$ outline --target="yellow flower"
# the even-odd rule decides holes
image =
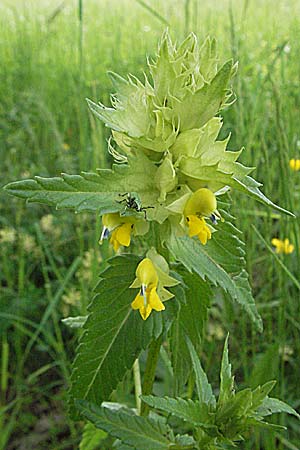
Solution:
[[[102,217],[103,228],[99,242],[101,244],[105,238],[107,238],[111,232],[110,242],[113,246],[114,250],[117,251],[122,246],[129,247],[131,240],[131,233],[134,227],[134,219],[127,217],[122,218],[119,213],[111,213],[105,214]]]
[[[102,215],[102,219],[103,229],[98,243],[102,244],[103,240],[108,238],[110,234],[110,244],[112,244],[115,251],[117,251],[122,246],[129,247],[131,240],[131,234],[134,233],[134,235],[143,235],[147,233],[149,229],[149,223],[145,220],[136,218],[132,216],[122,216],[118,213],[110,213]]]
[[[121,245],[122,246],[129,247],[131,239],[131,233],[133,229],[134,225],[133,223],[125,223],[115,228],[112,232],[110,240],[110,244],[112,244],[115,252],[117,252]]]
[[[289,162],[290,169],[294,171],[299,171],[300,169],[300,159],[291,159]]]
[[[289,242],[289,239],[285,238],[284,240],[276,239],[278,238],[273,238],[271,242],[272,244],[275,248],[275,252],[278,254],[283,254],[281,253],[287,254],[291,254],[294,250],[294,245]]]
[[[197,236],[202,244],[205,245],[207,242],[207,240],[211,239],[211,231],[209,227],[207,225],[204,218],[203,217],[199,217],[195,215],[190,215],[186,217],[186,218],[189,228],[189,235],[190,237]]]
[[[140,314],[144,321],[149,317],[152,310],[160,311],[165,310],[165,307],[157,293],[157,289],[159,278],[156,270],[150,258],[144,258],[139,264],[137,268],[136,273],[137,278],[141,285],[140,291],[136,296],[134,300],[131,304],[132,308],[135,310],[139,309]]]
[[[216,198],[213,192],[206,188],[200,188],[192,194],[186,203],[184,210],[184,215],[189,228],[189,237],[197,236],[202,244],[205,245],[212,235],[211,230],[206,223],[205,218],[209,218],[213,224],[217,224],[217,219],[222,219],[217,209],[217,203]]]
[[[6,227],[0,230],[0,243],[9,243],[11,244],[15,242],[16,238],[16,230],[12,228]]]
[[[63,150],[68,151],[70,149],[70,145],[67,143],[63,143],[62,146]]]
[[[211,216],[217,209],[217,203],[216,198],[212,191],[206,188],[200,188],[192,194],[186,204],[184,212],[185,216],[191,215],[191,214],[199,216],[211,217]]]

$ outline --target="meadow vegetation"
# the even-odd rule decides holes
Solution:
[[[107,70],[124,75],[131,73],[142,79],[146,55],[150,57],[155,54],[159,37],[167,25],[173,39],[180,41],[191,30],[202,40],[208,35],[217,37],[220,56],[239,61],[239,69],[233,85],[238,100],[231,108],[222,112],[224,123],[221,139],[232,133],[228,148],[236,151],[244,143],[246,148],[239,159],[247,166],[256,166],[254,177],[263,183],[265,194],[278,204],[300,216],[300,170],[289,160],[300,159],[299,109],[300,105],[300,5],[297,0],[273,2],[269,0],[221,1],[168,1],[88,0],[76,2],[6,2],[0,5],[0,138],[1,184],[35,175],[58,176],[62,172],[77,173],[81,170],[93,171],[98,167],[110,167],[111,161],[107,148],[110,131],[89,112],[85,99],[101,100],[107,105],[112,89]],[[82,430],[67,417],[66,390],[79,331],[69,328],[60,320],[68,316],[85,315],[99,272],[112,252],[108,245],[99,246],[100,219],[92,215],[55,210],[43,205],[29,204],[0,192],[0,334],[1,338],[0,449],[50,448],[55,450],[77,448]],[[299,317],[300,281],[300,220],[283,215],[233,191],[232,213],[237,216],[237,227],[243,231],[246,244],[248,270],[257,308],[263,319],[264,330],[261,335],[254,329],[247,316],[237,311],[216,292],[208,320],[206,337],[203,343],[202,360],[212,385],[218,387],[219,359],[227,332],[230,331],[230,353],[238,384],[254,387],[271,379],[278,380],[273,393],[299,411],[300,322]],[[277,420],[288,429],[285,433],[270,431],[249,435],[249,442],[240,446],[246,450],[298,449],[300,440],[300,423],[292,416],[282,415]],[[154,391],[157,395],[168,392],[171,376],[170,364],[164,348],[160,356]],[[116,400],[134,404],[132,376],[128,374],[112,397]],[[276,243],[273,238],[290,240],[286,246]]]

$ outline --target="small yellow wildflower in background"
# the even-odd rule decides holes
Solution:
[[[272,244],[275,248],[275,252],[278,254],[291,254],[294,250],[294,245],[289,242],[289,239],[285,238],[284,240],[281,240],[277,238],[273,238],[271,242]]]
[[[294,351],[292,347],[288,345],[284,345],[279,347],[279,356],[280,354],[284,362],[285,361],[289,361],[291,360],[294,353]]]
[[[66,317],[70,314],[70,310],[72,306],[79,307],[80,305],[81,293],[73,287],[71,287],[67,293],[62,296],[62,299],[63,303],[61,307],[62,311],[64,317]]]
[[[70,150],[70,145],[67,143],[63,143],[62,148],[64,148],[62,149],[66,151]]]
[[[76,277],[84,281],[91,282],[93,279],[94,274],[93,273],[93,262],[96,260],[98,264],[102,261],[102,257],[99,251],[95,251],[94,249],[90,249],[92,250],[85,251],[83,257],[82,261],[82,265],[78,271],[76,273]]]
[[[24,249],[27,254],[34,257],[39,258],[41,255],[41,250],[37,244],[35,238],[29,234],[27,233],[20,233],[19,238],[22,243]]]
[[[294,171],[299,171],[300,169],[300,159],[291,159],[289,162],[290,169]]]
[[[7,243],[11,244],[15,242],[16,238],[16,230],[13,228],[6,227],[0,230],[0,243],[2,244]]]
[[[40,219],[40,224],[41,228],[44,232],[49,234],[53,236],[55,238],[59,238],[61,234],[62,230],[54,223],[54,216],[51,214],[47,214]]]

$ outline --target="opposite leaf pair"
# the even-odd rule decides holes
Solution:
[[[97,427],[106,431],[113,436],[117,438],[130,449],[142,450],[149,449],[153,450],[182,449],[214,450],[222,447],[223,444],[235,446],[237,442],[242,440],[249,429],[256,426],[283,428],[276,425],[265,422],[264,418],[274,413],[285,412],[300,418],[295,410],[280,400],[268,397],[269,393],[274,386],[275,382],[271,381],[253,390],[245,389],[235,393],[233,378],[228,358],[228,338],[227,336],[223,353],[220,376],[221,380],[219,397],[217,401],[214,395],[193,345],[188,339],[187,342],[194,371],[198,401],[175,398],[147,396],[142,396],[142,400],[152,407],[161,411],[168,416],[173,415],[186,422],[190,434],[175,436],[165,416],[155,414],[150,418],[136,416],[133,411],[120,405],[119,409],[111,409],[109,404],[100,407],[84,401],[77,401],[76,404],[81,413]]]

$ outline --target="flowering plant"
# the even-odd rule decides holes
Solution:
[[[271,384],[234,394],[226,343],[222,364],[220,397],[217,404],[198,357],[205,323],[215,286],[219,286],[233,303],[243,308],[258,331],[262,331],[262,321],[255,306],[245,267],[245,252],[241,233],[232,223],[228,190],[238,190],[284,213],[291,214],[270,201],[260,190],[260,184],[248,175],[252,170],[237,161],[242,151],[230,151],[226,149],[230,138],[217,140],[223,122],[218,113],[234,101],[230,83],[238,67],[230,60],[219,66],[215,40],[208,37],[200,47],[194,34],[190,34],[179,47],[175,47],[166,31],[161,40],[156,61],[148,61],[151,80],[146,74],[144,83],[132,76],[125,79],[113,73],[109,73],[116,92],[111,97],[111,108],[88,100],[90,108],[113,131],[109,149],[115,161],[111,170],[99,169],[96,173],[84,172],[80,175],[64,175],[53,178],[36,178],[7,184],[7,192],[33,202],[41,202],[61,208],[72,208],[77,212],[88,211],[102,215],[101,244],[107,237],[117,255],[110,259],[95,290],[96,294],[89,308],[89,315],[76,322],[83,328],[71,378],[70,401],[72,415],[77,419],[79,410],[97,426],[122,441],[126,448],[150,449],[218,448],[241,439],[248,426],[256,424],[270,426],[261,419],[271,412],[284,411],[298,415],[284,403],[267,398]],[[175,394],[180,395],[193,366],[195,372],[199,398],[196,402],[171,399],[165,402],[150,398],[160,346],[163,340],[167,341],[174,376]],[[112,409],[101,403],[109,399],[112,392],[133,366],[137,399],[137,412],[129,409]],[[146,418],[150,406],[174,414],[188,421],[195,430],[188,436],[175,436],[169,425],[161,422],[161,418]],[[139,382],[138,356],[148,348],[148,356],[142,388]]]

